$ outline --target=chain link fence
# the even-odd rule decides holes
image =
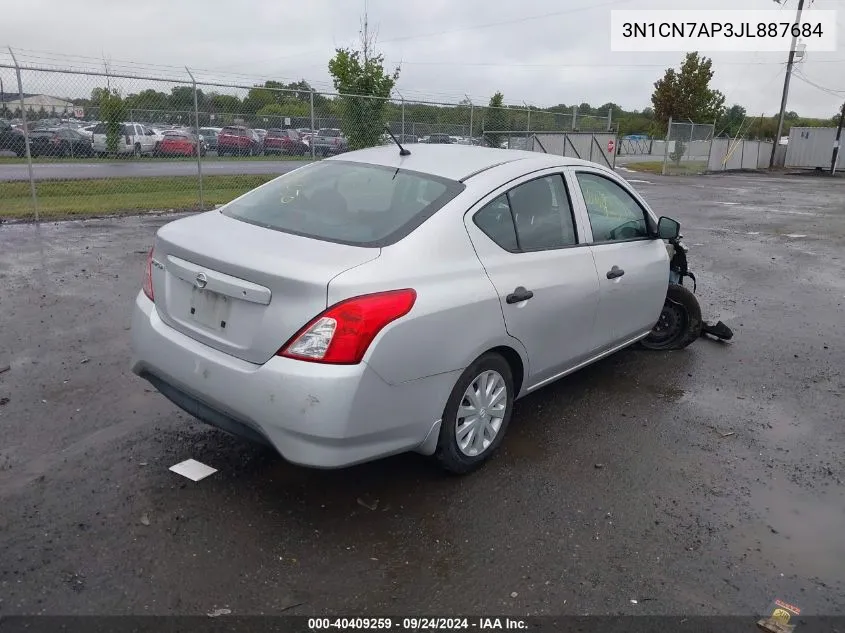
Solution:
[[[160,78],[124,72],[58,69],[18,62],[12,54],[9,63],[0,55],[0,217],[60,217],[132,212],[211,209],[307,161],[392,142],[385,127],[404,143],[443,143],[531,149],[526,132],[604,132],[612,128],[611,118],[580,115],[576,106],[570,111],[550,111],[529,107],[491,107],[466,101],[452,103],[395,98],[388,99],[315,91],[302,82],[285,86],[270,81],[255,85],[198,79],[187,68],[183,77]]]
[[[714,135],[715,124],[703,124],[688,122],[675,122],[670,118],[663,150],[663,166],[662,171],[664,175],[705,173],[708,168],[708,163]]]

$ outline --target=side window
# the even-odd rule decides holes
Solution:
[[[575,172],[584,198],[592,230],[594,242],[606,242],[642,238],[647,238],[649,234],[645,211],[625,189],[610,179],[595,174],[584,172]]]
[[[552,175],[527,182],[512,189],[507,194],[512,212],[520,250],[526,251],[552,249],[573,245],[577,243],[571,206],[562,176]]]
[[[503,194],[485,206],[475,214],[473,219],[478,228],[503,249],[513,252],[518,251],[518,245],[512,216],[507,196]]]

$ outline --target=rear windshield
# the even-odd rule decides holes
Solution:
[[[107,128],[106,124],[102,123],[100,123],[95,126],[92,131],[93,134],[107,134]]]
[[[361,246],[383,246],[396,242],[416,228],[465,188],[460,182],[417,172],[367,164],[332,160],[312,164],[288,173],[250,192],[227,205],[221,212],[231,217],[267,228],[329,241]]]
[[[220,134],[235,135],[245,135],[246,132],[244,128],[230,127],[225,127],[221,130]]]
[[[318,131],[318,135],[321,136],[332,137],[336,137],[340,136],[340,130],[336,129],[322,129]]]

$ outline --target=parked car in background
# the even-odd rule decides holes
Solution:
[[[209,127],[205,127],[198,130],[207,146],[207,150],[216,151],[217,149],[217,138],[222,128]]]
[[[89,138],[89,140],[93,141],[93,132],[96,127],[98,123],[91,123],[93,124],[84,125],[76,130],[83,134]]]
[[[139,123],[123,123],[116,152],[110,152],[107,143],[107,128],[105,123],[100,123],[93,129],[93,149],[99,157],[104,157],[110,153],[115,153],[119,155],[132,155],[136,157],[154,154],[161,137],[155,132]]]
[[[22,131],[12,125],[10,121],[0,120],[0,151],[9,151],[15,153],[18,157],[22,157],[26,155],[25,139]]]
[[[251,130],[251,134],[258,148],[257,154],[262,156],[264,147],[263,148],[264,143],[263,138],[255,129]]]
[[[300,139],[304,143],[310,147],[311,141],[315,131],[309,128],[298,128],[296,131],[299,133]]]
[[[196,156],[198,151],[202,157],[206,152],[204,145],[193,132],[178,130],[170,130],[164,132],[162,141],[160,142],[158,152],[162,156]]]
[[[253,156],[261,153],[261,143],[256,133],[252,130],[244,126],[228,126],[221,129],[217,137],[217,152],[219,156],[231,155],[234,156]]]
[[[264,140],[264,154],[272,154],[301,156],[310,153],[310,147],[302,141],[298,132],[293,129],[269,129],[267,135]]]
[[[453,144],[454,142],[453,138],[446,134],[442,134],[436,133],[428,136],[426,143],[433,144]]]
[[[348,141],[343,135],[341,130],[336,128],[322,128],[317,131],[312,138],[312,143],[315,150],[315,154],[322,156],[336,155],[348,151]]]
[[[255,128],[253,130],[258,136],[260,141],[263,143],[264,140],[267,134],[267,129]]]
[[[74,129],[63,127],[44,130],[34,130],[29,134],[31,156],[64,157],[92,157],[94,153],[91,139]]]
[[[610,169],[583,160],[540,153],[461,146],[440,149],[419,145],[403,157],[396,147],[381,146],[314,163],[288,173],[215,210],[170,222],[158,230],[132,314],[132,369],[180,407],[208,423],[271,445],[290,462],[322,468],[342,467],[406,451],[432,455],[450,472],[468,473],[494,454],[507,432],[515,400],[649,336],[662,313],[670,277],[666,240],[678,239],[678,222],[657,216],[636,189]]]

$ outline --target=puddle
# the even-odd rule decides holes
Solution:
[[[762,556],[769,560],[785,574],[795,573],[806,578],[819,578],[827,582],[840,582],[842,575],[842,562],[845,558],[845,496],[841,491],[829,496],[810,496],[782,480],[772,479],[768,487],[752,491],[749,501],[757,523],[753,532],[741,539],[745,547],[760,548]]]

